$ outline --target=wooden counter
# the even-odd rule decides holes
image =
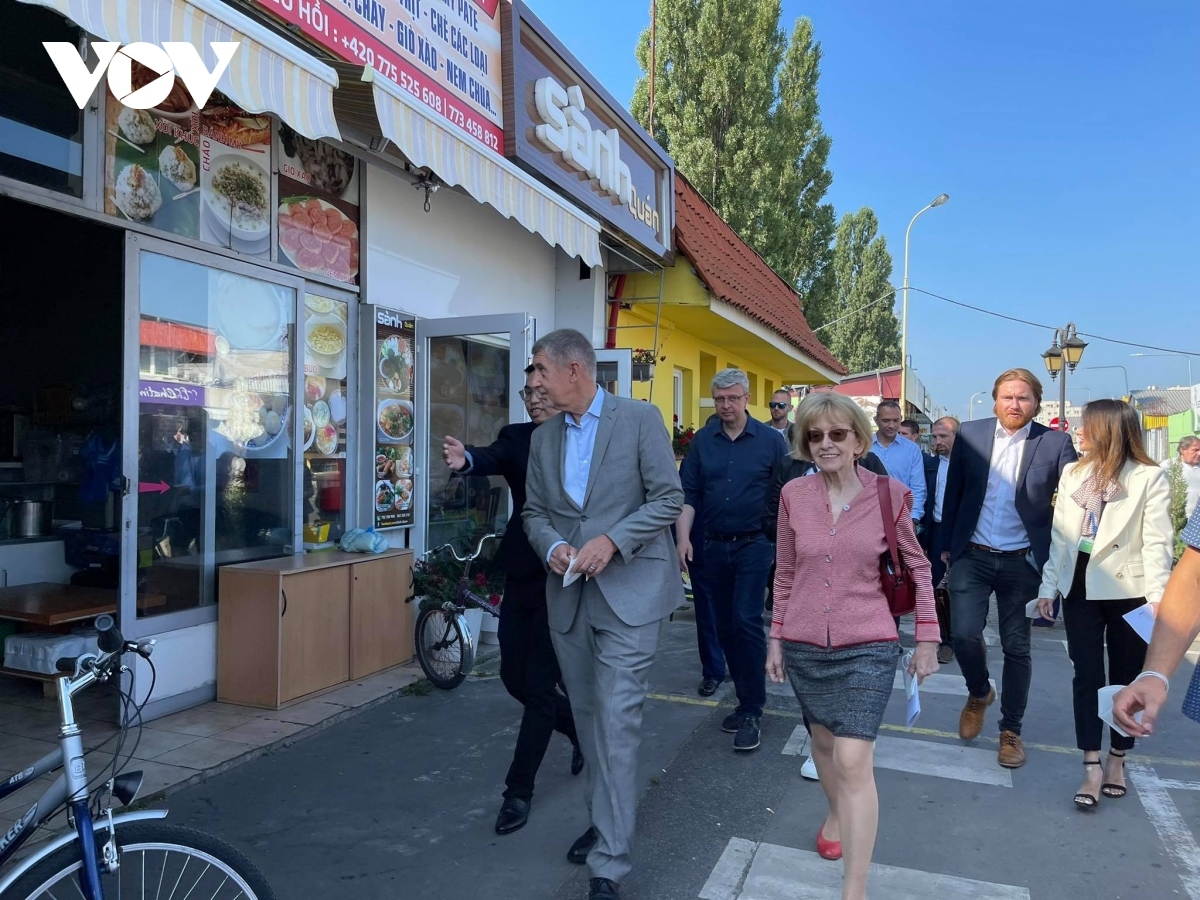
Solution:
[[[327,551],[220,567],[220,614],[218,620],[218,700],[237,704],[277,709],[349,680],[360,678],[410,660],[413,653],[412,573],[413,553],[409,550],[392,550],[378,555]]]

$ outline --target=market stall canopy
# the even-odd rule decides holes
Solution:
[[[143,42],[158,45],[168,42],[186,42],[200,50],[208,66],[213,64],[209,43],[236,41],[241,45],[217,83],[217,88],[248,113],[276,113],[295,131],[311,139],[341,138],[333,111],[333,93],[339,82],[336,71],[219,0],[20,0],[30,4],[52,9],[99,38],[124,44]]]
[[[601,265],[599,223],[503,158],[480,148],[423,113],[421,105],[397,84],[370,68],[335,62],[342,83],[334,98],[339,121],[391,141],[414,167],[430,169],[444,184],[462,187],[473,199],[491,206],[546,241],[593,267]]]

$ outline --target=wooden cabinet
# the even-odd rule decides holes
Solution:
[[[220,605],[218,619],[218,700],[264,708],[278,708],[351,679],[360,678],[412,659],[413,649],[413,611],[408,599],[412,582],[412,552],[405,550],[369,556],[332,551],[220,568]]]

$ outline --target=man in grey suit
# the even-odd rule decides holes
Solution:
[[[534,431],[527,475],[527,500],[522,516],[529,542],[552,573],[547,583],[548,623],[573,710],[586,767],[591,828],[571,847],[570,860],[589,864],[591,900],[617,900],[620,882],[629,872],[637,799],[637,757],[647,672],[657,649],[663,620],[683,603],[683,590],[669,529],[683,508],[683,495],[667,430],[655,406],[610,396],[596,384],[596,355],[585,335],[564,328],[542,337],[533,347],[531,387],[545,390],[553,406],[564,412]],[[567,572],[580,576],[570,586],[563,586]]]

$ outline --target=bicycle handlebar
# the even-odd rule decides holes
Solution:
[[[490,539],[502,537],[499,533],[490,533],[481,537],[475,549],[474,553],[466,556],[460,556],[456,548],[449,542],[425,552],[424,556],[431,556],[444,550],[448,549],[458,562],[464,563],[476,560],[480,556],[484,543]]]

